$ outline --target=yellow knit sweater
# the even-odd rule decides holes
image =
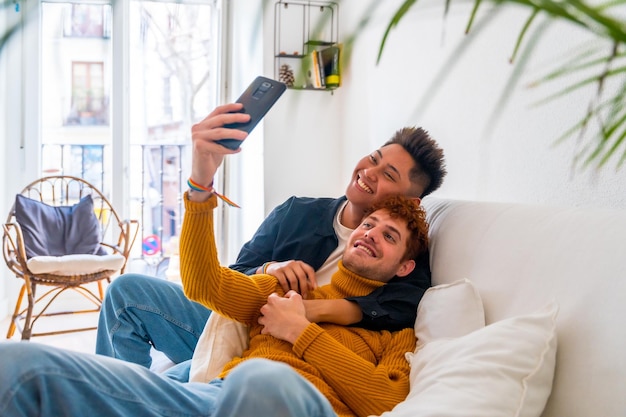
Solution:
[[[257,357],[283,362],[291,366],[320,390],[328,399],[339,416],[361,416],[378,415],[393,408],[396,404],[404,400],[409,391],[409,366],[404,353],[414,350],[416,341],[413,329],[409,328],[397,332],[375,331],[326,323],[310,324],[294,344],[261,333],[262,326],[257,323],[261,308],[272,292],[283,293],[274,276],[261,274],[249,276],[219,265],[214,237],[213,208],[217,205],[215,196],[204,203],[191,202],[185,197],[186,211],[180,240],[181,276],[185,292],[188,297],[225,316],[247,324],[250,329],[250,347],[240,358],[234,358],[224,369],[220,376],[225,377],[232,368],[246,359]],[[350,273],[340,261],[338,272],[334,274],[330,284],[316,289],[310,298],[333,299],[365,295],[384,284]]]

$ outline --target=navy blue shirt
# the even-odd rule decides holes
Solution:
[[[347,198],[344,196],[336,199],[322,198],[291,197],[273,210],[260,226],[250,241],[243,246],[235,263],[229,267],[252,276],[264,262],[273,261],[299,260],[311,265],[316,271],[322,266],[328,257],[338,246],[338,240],[333,227],[333,222],[338,209]],[[416,259],[416,268],[409,276],[402,278],[395,277],[386,284],[365,297],[351,297],[346,299],[357,303],[363,311],[363,320],[354,326],[375,330],[397,330],[408,327],[413,327],[416,317],[417,306],[427,288],[431,286],[431,277],[428,251]]]

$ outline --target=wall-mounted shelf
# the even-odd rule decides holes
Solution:
[[[289,88],[307,90],[332,91],[341,85],[340,63],[341,45],[338,41],[338,4],[333,2],[317,1],[281,0],[275,3],[275,17],[274,68],[275,78],[286,83]]]

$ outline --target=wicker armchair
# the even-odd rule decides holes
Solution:
[[[32,337],[91,330],[97,327],[64,328],[60,330],[34,333],[33,326],[41,317],[92,312],[99,312],[104,295],[103,280],[109,282],[112,277],[124,272],[138,229],[138,222],[134,220],[121,220],[109,201],[95,186],[80,178],[66,175],[43,177],[27,185],[19,194],[27,199],[18,196],[3,227],[3,253],[6,264],[16,277],[24,280],[16,302],[6,338],[12,338],[16,328],[20,328],[22,340],[28,340]],[[81,251],[77,253],[60,253],[53,256],[32,256],[32,248],[27,247],[29,226],[19,222],[18,202],[27,201],[45,210],[64,210],[63,213],[72,213],[77,204],[90,199],[87,209],[96,230],[95,244],[96,250],[91,253]],[[94,304],[92,308],[81,307],[71,311],[54,311],[48,309],[60,295],[67,290],[76,291]],[[35,240],[43,231],[44,227],[35,228]],[[37,289],[41,286],[46,287],[43,294],[37,295]],[[91,283],[97,284],[97,290],[88,288]],[[34,210],[20,209],[28,214]],[[25,297],[28,305],[21,307]],[[83,233],[74,229],[74,235]]]

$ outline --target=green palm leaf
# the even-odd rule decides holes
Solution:
[[[595,84],[595,92],[590,96],[589,105],[582,119],[555,141],[559,143],[566,139],[576,136],[581,140],[588,137],[588,142],[576,159],[576,163],[581,163],[586,167],[593,165],[601,168],[615,155],[619,155],[618,166],[623,166],[626,161],[626,112],[622,104],[626,96],[626,84],[606,92],[604,86],[611,80],[621,80],[626,72],[626,64],[621,64],[626,56],[624,49],[626,42],[626,24],[615,9],[626,4],[626,0],[597,1],[563,0],[474,0],[466,27],[466,32],[476,34],[495,15],[494,11],[504,6],[515,5],[529,9],[530,15],[519,32],[510,60],[517,64],[491,118],[490,126],[499,115],[511,94],[512,87],[518,84],[525,62],[544,30],[538,30],[528,39],[531,28],[535,26],[542,28],[545,24],[537,22],[540,16],[552,21],[564,21],[584,29],[605,43],[609,41],[613,49],[608,53],[597,46],[583,48],[564,60],[558,68],[549,72],[530,85],[534,87],[559,80],[573,80],[556,92],[538,102],[539,105],[563,97]],[[379,62],[391,32],[416,4],[417,0],[405,0],[397,9],[386,29],[380,45],[377,62]],[[467,49],[470,42],[464,40],[440,72],[425,97],[432,98],[436,90],[451,71],[451,67]],[[478,10],[486,3],[490,3],[494,7],[484,18],[478,18]],[[444,17],[450,12],[451,0],[445,0]],[[423,101],[416,110],[416,114],[421,113],[429,102]],[[525,53],[519,54],[523,47]]]

